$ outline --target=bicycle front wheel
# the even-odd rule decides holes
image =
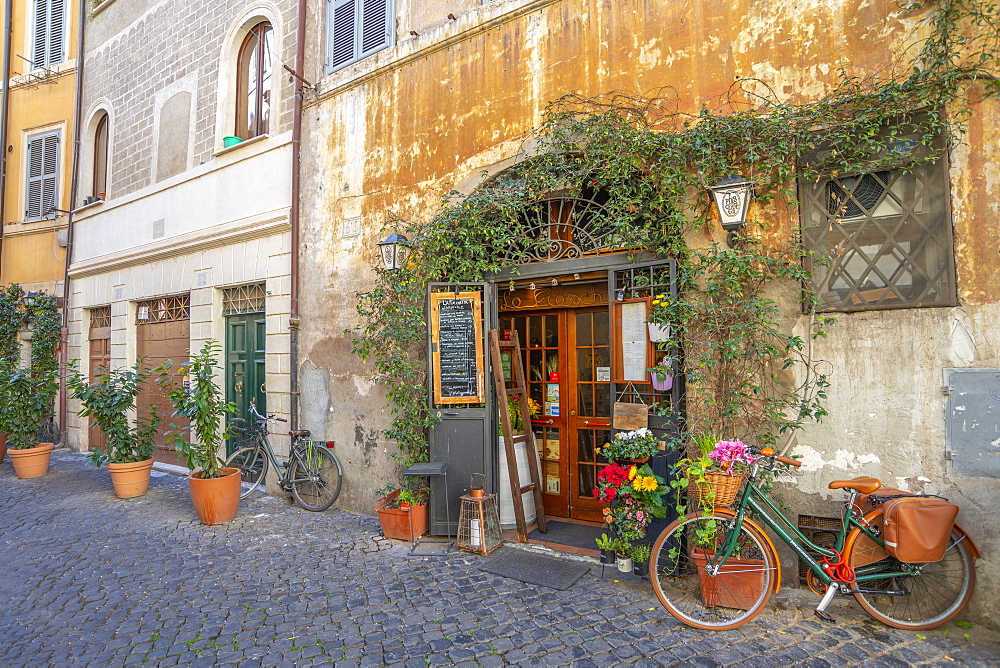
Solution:
[[[241,499],[245,498],[265,480],[269,465],[266,455],[262,447],[256,446],[238,448],[226,461],[225,466],[239,469],[241,473]]]
[[[305,449],[294,457],[289,474],[289,480],[293,496],[299,505],[310,511],[323,511],[330,507],[338,497],[342,482],[342,470],[340,462],[332,452],[322,447],[313,447]]]
[[[950,544],[942,561],[923,564],[905,564],[890,556],[881,545],[856,528],[846,537],[843,560],[857,570],[859,574],[885,572],[886,578],[860,581],[852,585],[853,593],[859,604],[876,619],[895,628],[918,630],[933,629],[945,624],[958,616],[968,603],[974,590],[975,578],[974,556],[964,532],[954,527],[949,538]],[[883,511],[879,509],[868,514],[865,518],[869,525],[880,529],[883,525]]]
[[[764,608],[772,592],[778,563],[769,543],[759,530],[745,522],[741,527],[731,557],[718,568],[712,564],[716,548],[722,545],[729,531],[735,530],[735,523],[731,515],[715,512],[709,515],[693,513],[677,519],[660,534],[651,551],[650,572],[655,594],[668,612],[681,621],[696,628],[711,630],[732,629],[750,621]]]

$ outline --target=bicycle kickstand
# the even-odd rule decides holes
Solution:
[[[815,610],[814,613],[820,620],[828,622],[836,622],[835,618],[826,612],[826,609],[832,601],[839,588],[839,583],[835,582],[831,582],[822,600]]]

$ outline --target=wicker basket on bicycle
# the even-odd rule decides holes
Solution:
[[[739,491],[744,476],[742,474],[728,475],[721,473],[707,472],[704,476],[705,480],[701,482],[691,479],[688,485],[688,497],[692,503],[702,507],[719,506],[729,506],[734,502]],[[709,498],[714,491],[714,497]]]

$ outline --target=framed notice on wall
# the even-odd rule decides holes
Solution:
[[[648,374],[650,346],[647,331],[647,315],[650,303],[649,297],[612,302],[613,362],[613,378],[615,383],[632,382],[649,382]]]
[[[477,291],[430,293],[430,315],[431,347],[434,399],[435,404],[483,403],[485,399],[484,382],[484,354],[482,320],[482,294]]]

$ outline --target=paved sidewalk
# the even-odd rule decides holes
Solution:
[[[307,665],[332,662],[338,665],[578,665],[817,666],[1000,665],[1000,648],[981,629],[952,628],[918,634],[885,628],[845,602],[833,610],[839,624],[819,624],[810,616],[811,595],[785,594],[753,623],[729,632],[702,632],[680,625],[659,606],[646,582],[636,579],[616,583],[597,566],[565,593],[480,572],[474,555],[407,558],[405,544],[381,539],[377,519],[334,510],[316,514],[262,494],[244,501],[235,522],[206,528],[195,520],[184,478],[156,472],[147,496],[125,501],[114,498],[107,472],[88,465],[81,455],[58,449],[47,477],[18,481],[8,459],[0,469],[0,666],[241,665]]]

